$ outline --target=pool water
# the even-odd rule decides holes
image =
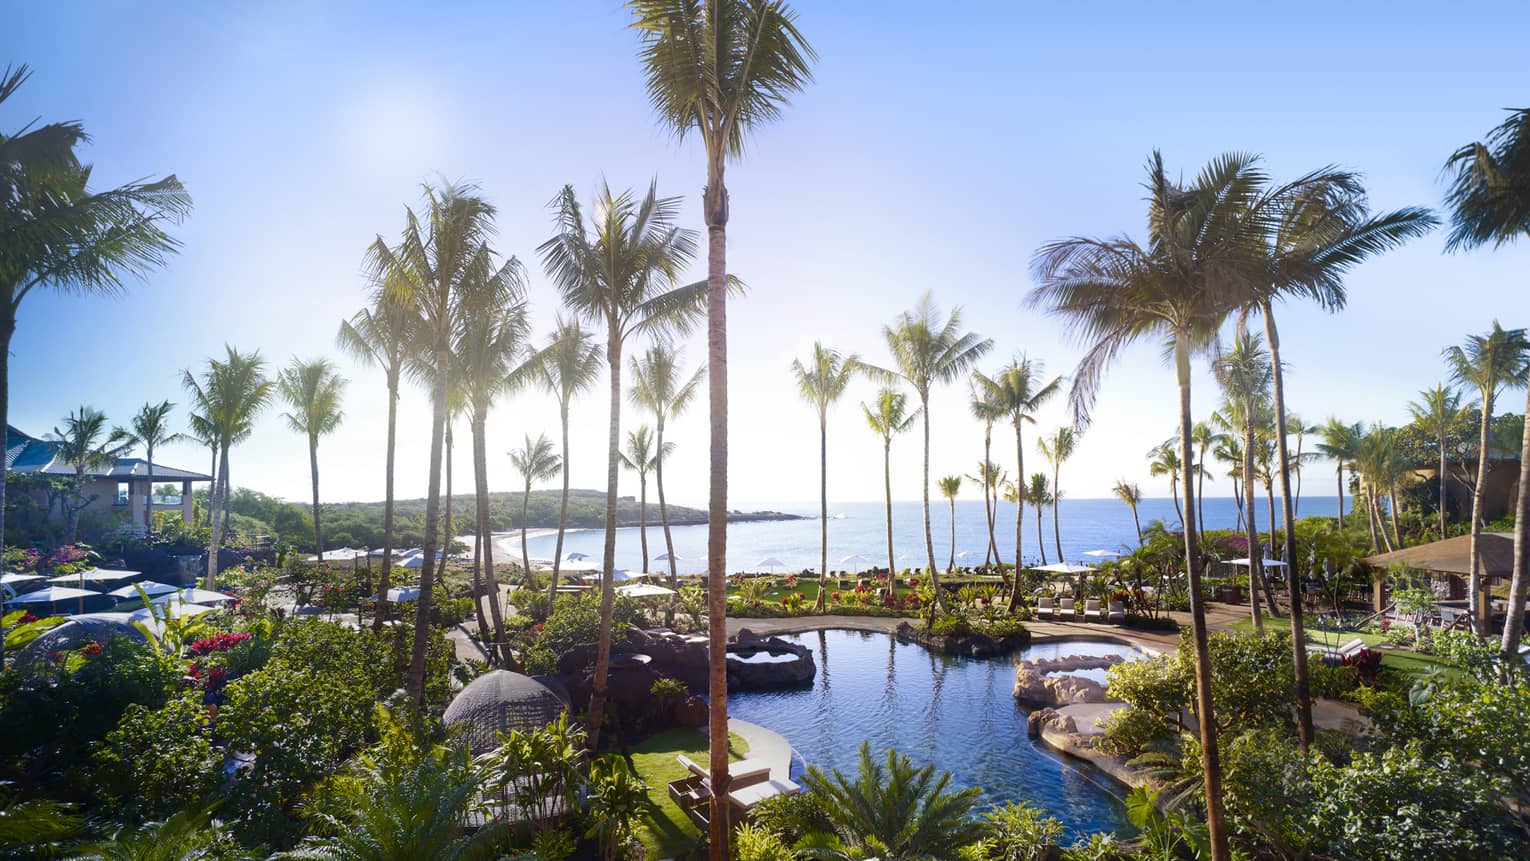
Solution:
[[[929,764],[952,773],[954,786],[981,786],[985,805],[1028,800],[1062,822],[1070,837],[1103,830],[1126,835],[1132,831],[1111,780],[1085,764],[1067,760],[1027,736],[1026,713],[1013,698],[1014,674],[1013,658],[978,659],[937,655],[917,645],[900,643],[887,634],[830,629],[786,637],[811,648],[819,670],[810,689],[730,694],[729,713],[783,734],[804,760],[828,771],[837,768],[853,779],[861,741],[868,741],[874,758],[883,759],[890,747],[907,754],[917,767]],[[1135,654],[1131,648],[1108,642],[1074,642],[1032,646],[1022,657],[1059,657],[1071,654]]]
[[[1063,640],[1041,643],[1028,647],[1020,657],[1030,660],[1056,659],[1075,655],[1098,656],[1120,656],[1128,660],[1136,660],[1144,656],[1140,651],[1131,646],[1104,640]],[[1071,670],[1063,674],[1091,679],[1103,685],[1108,683],[1107,668]],[[1055,675],[1059,673],[1048,673],[1045,675]]]

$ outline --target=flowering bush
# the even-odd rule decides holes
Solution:
[[[1379,675],[1383,657],[1381,651],[1364,648],[1358,652],[1343,658],[1343,666],[1350,668],[1362,683],[1369,685],[1374,683]]]
[[[93,657],[102,654],[102,648],[100,644],[96,642],[91,642],[80,648],[80,654],[86,657]]]
[[[43,570],[62,575],[80,571],[92,564],[93,560],[99,558],[87,545],[68,544],[60,546],[42,560],[38,567]]]
[[[35,571],[41,556],[37,550],[30,548],[9,547],[4,549],[3,558],[4,570],[20,573]]]
[[[190,646],[191,653],[195,656],[201,657],[216,652],[225,652],[240,644],[252,640],[252,634],[245,632],[223,632],[210,637],[200,639],[193,642]]]

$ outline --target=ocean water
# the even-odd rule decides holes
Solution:
[[[730,508],[747,511],[768,509],[808,516],[805,520],[730,524],[728,532],[728,571],[769,571],[758,563],[773,558],[784,563],[775,572],[816,570],[820,560],[820,532],[817,503],[730,503]],[[1137,545],[1130,507],[1116,499],[1063,499],[1059,512],[1062,550],[1065,562],[1087,562],[1086,551],[1101,549],[1123,551]],[[829,570],[856,570],[886,564],[885,504],[878,502],[831,503],[828,542]],[[922,568],[926,560],[920,502],[894,502],[894,551],[898,568]],[[954,552],[972,554],[957,559],[957,566],[982,564],[987,543],[986,517],[980,500],[957,500]],[[708,527],[694,524],[671,529],[680,573],[704,572]],[[944,499],[931,502],[931,530],[937,566],[945,568],[953,550],[951,507]],[[617,529],[616,567],[634,571],[642,568],[639,528]],[[595,529],[567,532],[563,554],[583,553],[598,561],[603,555],[604,531]],[[1015,505],[1000,502],[994,538],[1000,555],[1008,561],[1014,558]],[[1230,496],[1204,499],[1206,529],[1233,529],[1236,524],[1236,505]],[[1144,527],[1154,519],[1176,528],[1179,522],[1172,499],[1155,497],[1139,503],[1139,516]],[[1035,510],[1026,507],[1021,552],[1028,565],[1039,563]],[[1332,515],[1338,510],[1336,496],[1301,496],[1297,516]],[[653,524],[648,528],[649,570],[668,572],[667,563],[657,560],[666,551],[662,529]],[[554,551],[557,536],[549,534],[528,540],[530,555],[550,559]],[[1048,562],[1057,562],[1050,508],[1043,513],[1041,532]],[[1268,528],[1267,506],[1261,495],[1256,504],[1256,521],[1261,531]],[[499,543],[514,546],[513,558],[519,558],[519,538],[506,536]],[[657,521],[657,506],[650,506],[650,516]],[[865,560],[842,561],[857,555]],[[1281,515],[1277,496],[1276,517]]]

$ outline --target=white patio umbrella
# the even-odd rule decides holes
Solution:
[[[755,564],[757,568],[769,568],[772,574],[777,567],[784,567],[784,563],[776,557],[768,557]]]
[[[854,572],[858,574],[860,565],[869,564],[869,560],[864,556],[859,554],[852,554],[842,558],[839,564],[852,566]]]
[[[1102,549],[1086,551],[1084,555],[1097,558],[1117,558],[1124,555],[1114,550]]]
[[[565,557],[566,561],[576,562],[586,560],[591,558],[589,555],[581,552],[571,552]]]
[[[101,593],[88,590],[59,586],[51,586],[8,599],[3,603],[7,605],[30,604],[51,604],[57,602],[75,600],[83,601],[84,598],[100,597]]]
[[[32,583],[46,579],[42,575],[32,574],[25,574],[7,573],[0,576],[0,584],[9,589],[28,583]]]
[[[1072,574],[1092,573],[1096,570],[1090,566],[1061,562],[1042,566],[1031,566],[1033,570],[1055,573]]]
[[[420,589],[417,587],[395,587],[388,590],[388,600],[394,602],[417,601],[420,595]]]
[[[650,574],[642,572],[631,572],[621,569],[617,569],[612,572],[612,580],[617,583],[632,582],[651,576]],[[589,580],[598,580],[603,576],[599,573],[593,573],[584,575],[580,579]]]
[[[155,581],[144,581],[119,588],[106,593],[114,597],[125,599],[131,599],[138,596],[137,589],[142,588],[151,598],[177,591],[182,587],[162,583]]]
[[[84,584],[89,583],[97,586],[121,582],[140,576],[141,572],[135,571],[93,568],[74,573],[49,578],[49,582],[63,584],[75,584],[80,588],[84,588]]]
[[[618,594],[633,598],[672,595],[677,594],[674,590],[654,584],[646,583],[634,583],[616,588]]]
[[[165,604],[157,610],[147,607],[135,611],[129,615],[130,621],[148,622],[154,620],[156,612],[162,617],[167,616],[171,618],[188,618],[215,611],[216,608],[195,603],[179,602]]]
[[[215,605],[234,601],[234,597],[222,593],[204,589],[190,587],[152,597],[151,602],[157,604],[164,604],[176,601],[205,605]]]
[[[1287,563],[1275,559],[1265,558],[1261,560],[1262,566],[1267,568],[1274,567],[1287,567]],[[1230,560],[1227,563],[1235,566],[1246,567],[1251,564],[1251,559],[1247,557]]]

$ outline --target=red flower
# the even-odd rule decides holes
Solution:
[[[22,615],[19,620],[19,624],[27,624],[38,621],[38,617],[28,612]]]
[[[832,600],[836,602],[841,602],[841,593],[838,591],[834,591],[831,595]]]
[[[88,657],[101,654],[102,648],[100,644],[96,642],[92,642],[85,645],[81,650],[81,654]]]

